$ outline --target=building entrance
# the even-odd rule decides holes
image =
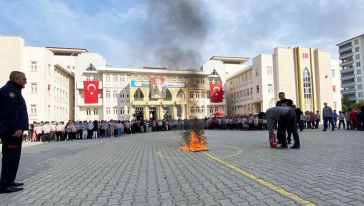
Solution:
[[[163,118],[166,119],[172,119],[172,107],[170,106],[166,106],[168,107],[163,107]]]
[[[155,107],[149,107],[149,118],[150,120],[154,120],[157,119],[157,108]]]

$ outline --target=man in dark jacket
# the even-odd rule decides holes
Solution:
[[[23,132],[29,129],[28,117],[26,104],[21,92],[27,82],[24,72],[14,71],[10,75],[10,81],[0,89],[0,135],[2,143],[2,166],[0,184],[0,193],[9,193],[19,191],[24,189],[20,187],[23,183],[14,182],[16,177],[20,159],[22,142],[22,136]]]
[[[333,112],[331,106],[330,108],[326,102],[325,101],[322,114],[324,122],[322,123],[324,123],[324,127],[323,131],[327,131],[326,130],[328,126],[328,121],[332,128],[332,131],[334,131],[335,125],[334,127],[333,120]]]
[[[293,101],[291,99],[287,99],[284,92],[279,92],[278,95],[280,100],[278,102],[277,100],[276,106],[284,106],[289,107],[293,106]],[[288,128],[287,133],[287,140],[288,144],[291,144],[291,138],[292,130],[291,132]],[[278,143],[280,143],[279,141]]]

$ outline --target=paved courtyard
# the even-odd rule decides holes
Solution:
[[[120,138],[58,142],[30,145],[24,146],[17,180],[26,183],[23,191],[10,194],[0,194],[0,205],[199,205],[347,205],[364,205],[364,132],[354,131],[336,131],[306,130],[300,134],[301,140],[301,149],[297,150],[289,149],[285,150],[269,149],[267,131],[220,131],[210,130],[205,132],[210,151],[196,153],[179,151],[182,134],[178,131],[147,133],[125,136]]]

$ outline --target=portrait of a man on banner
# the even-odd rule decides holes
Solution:
[[[165,78],[150,78],[151,94],[151,98],[166,98],[166,91],[165,82]]]

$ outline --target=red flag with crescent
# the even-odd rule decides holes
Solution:
[[[223,97],[222,84],[210,84],[210,101],[216,103],[218,103],[223,101]]]
[[[98,98],[99,82],[97,81],[85,81],[83,82],[84,86],[84,103],[87,104],[93,104],[98,103]]]

